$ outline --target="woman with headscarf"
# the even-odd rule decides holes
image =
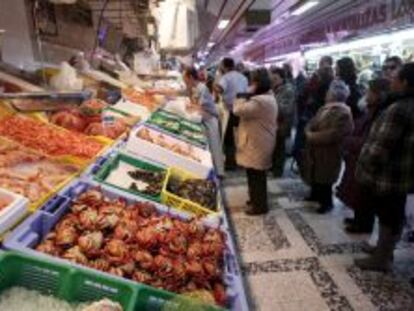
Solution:
[[[341,167],[342,153],[342,148],[345,138],[352,133],[353,125],[351,110],[345,103],[349,95],[349,89],[343,81],[339,80],[334,80],[331,84],[326,97],[326,104],[320,108],[316,114],[309,122],[305,130],[306,142],[304,154],[304,161],[301,168],[303,178],[311,187],[311,195],[309,200],[318,202],[321,205],[317,212],[322,214],[328,212],[333,208],[332,192],[332,186],[338,179]]]

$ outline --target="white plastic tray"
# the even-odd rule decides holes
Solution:
[[[28,213],[28,199],[20,195],[14,193],[0,187],[0,198],[4,198],[8,201],[10,201],[9,205],[0,211],[0,235],[3,235],[5,233],[15,225]]]
[[[132,103],[127,100],[123,99],[121,99],[111,108],[124,112],[133,116],[137,116],[141,118],[141,120],[145,120],[148,119],[151,113],[147,108],[141,105],[136,104]]]
[[[176,144],[185,147],[190,145],[167,134],[162,133],[144,125],[141,125],[131,132],[127,143],[125,147],[126,151],[129,153],[141,156],[153,161],[160,163],[169,167],[178,167],[186,170],[202,178],[207,178],[213,167],[212,159],[210,152],[192,145],[193,154],[199,158],[201,162],[196,161],[190,158],[183,156],[168,149],[138,137],[137,133],[145,127],[150,133],[150,135],[157,135],[162,134],[167,142],[171,144]]]

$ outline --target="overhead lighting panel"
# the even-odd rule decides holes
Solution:
[[[328,55],[336,53],[344,53],[352,50],[359,49],[369,48],[371,49],[377,46],[399,42],[406,40],[412,39],[414,35],[414,29],[407,29],[394,32],[386,33],[381,34],[367,38],[362,38],[347,42],[340,43],[333,45],[312,49],[304,53],[306,58],[314,58],[319,57],[323,55]]]
[[[213,42],[209,42],[207,45],[208,48],[210,48],[214,46],[216,44]]]
[[[221,19],[217,27],[221,30],[226,28],[228,25],[230,21],[231,20],[226,19],[222,19],[222,21]]]
[[[312,8],[319,4],[319,1],[308,1],[296,9],[291,13],[292,15],[297,16],[302,14],[308,11]]]

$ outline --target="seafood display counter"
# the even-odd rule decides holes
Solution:
[[[129,104],[144,107],[148,112],[148,118],[127,122],[122,131],[106,140],[99,139],[113,129],[105,123],[110,119],[104,115],[109,110],[123,116],[127,113],[116,111],[116,105],[81,105],[78,111],[73,110],[57,112],[66,116],[39,118],[15,112],[0,117],[0,226],[11,210],[15,210],[12,223],[8,222],[0,256],[0,304],[17,292],[21,295],[31,295],[31,291],[74,305],[97,301],[103,298],[116,305],[117,310],[249,310],[232,232],[225,210],[220,183],[217,179],[208,144],[202,124],[187,121],[174,114],[163,110],[160,102],[144,93],[127,89],[122,92]],[[81,120],[90,120],[89,116],[103,128],[98,132],[80,130]]]

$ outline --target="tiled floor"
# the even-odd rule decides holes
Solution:
[[[414,291],[409,284],[410,277],[414,277],[414,248],[406,244],[400,245],[395,253],[395,267],[392,273],[386,274],[361,271],[353,265],[353,258],[365,256],[361,253],[361,247],[368,241],[373,244],[376,236],[352,236],[344,233],[342,222],[344,216],[353,214],[337,201],[335,210],[326,215],[319,215],[314,212],[315,207],[305,203],[301,200],[307,193],[308,189],[301,181],[293,176],[281,179],[269,179],[269,186],[271,209],[266,216],[247,216],[242,212],[247,198],[246,181],[242,172],[231,173],[225,182],[226,196],[236,234],[244,274],[247,281],[252,310],[268,311],[312,311],[345,310],[366,311],[377,310],[414,311]]]

